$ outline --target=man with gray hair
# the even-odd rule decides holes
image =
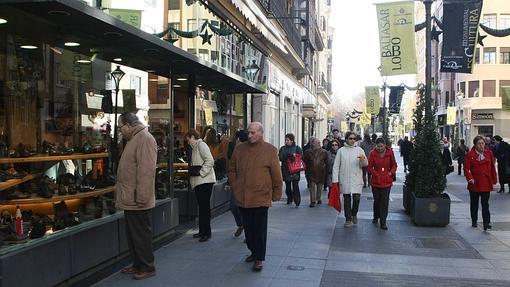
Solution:
[[[118,127],[123,137],[127,142],[122,152],[117,171],[117,180],[115,188],[117,207],[124,210],[128,246],[133,262],[132,266],[124,268],[121,272],[125,274],[132,274],[134,279],[144,279],[155,275],[154,257],[152,243],[151,216],[152,210],[155,206],[155,180],[157,153],[157,144],[154,138],[134,113],[123,113],[118,119]]]
[[[262,263],[265,259],[267,236],[267,227],[268,209],[271,205],[271,201],[279,201],[281,197],[283,181],[277,149],[272,145],[263,140],[263,136],[264,130],[262,124],[258,122],[252,122],[248,127],[248,142],[244,142],[237,145],[234,150],[230,163],[228,176],[230,185],[235,197],[236,203],[241,212],[243,221],[247,246],[252,254],[246,258],[245,262],[254,262],[253,271],[262,271]]]

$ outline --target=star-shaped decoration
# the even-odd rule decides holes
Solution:
[[[478,44],[479,44],[483,47],[484,47],[483,40],[488,36],[486,35],[482,35],[478,34],[478,41],[477,39]]]
[[[212,33],[211,35],[208,34],[208,30],[204,30],[206,31],[202,34],[200,34],[200,36],[202,39],[202,44],[206,44],[206,43],[210,45],[212,44],[211,41],[212,35],[213,37]]]
[[[431,35],[431,39],[436,41],[439,42],[439,34],[440,36],[443,32],[436,29],[436,26],[433,26],[432,28]]]
[[[178,42],[178,38],[169,38],[164,40],[167,40],[165,41],[172,43],[170,44],[174,44],[177,40]]]

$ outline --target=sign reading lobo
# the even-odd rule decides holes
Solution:
[[[443,4],[444,15],[443,18],[443,42],[441,62],[441,72],[467,73],[471,73],[474,63],[474,56],[475,48],[477,43],[478,29],[482,7],[482,0],[467,0],[463,1],[447,0]]]
[[[415,23],[414,14],[414,1],[405,1],[401,2],[382,3],[376,5],[378,21],[380,45],[381,67],[381,75],[386,76],[416,73],[417,69],[415,46],[415,36],[414,27]]]

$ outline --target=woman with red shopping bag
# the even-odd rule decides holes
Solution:
[[[368,160],[368,171],[372,176],[372,191],[374,200],[373,205],[373,223],[377,223],[379,219],[380,229],[387,230],[386,220],[388,212],[389,198],[390,191],[393,183],[397,167],[395,158],[391,148],[387,147],[383,138],[377,138],[375,148],[370,152]]]
[[[299,186],[300,177],[300,173],[304,168],[302,158],[303,152],[301,148],[295,143],[295,137],[292,133],[288,133],[285,137],[285,145],[280,148],[279,153],[279,159],[281,162],[281,169],[284,182],[286,186],[287,204],[295,203],[296,207],[300,205],[301,200]],[[300,166],[303,165],[302,168],[295,168]]]
[[[330,188],[329,202],[328,205],[334,208],[339,212],[341,212],[341,208],[342,204],[341,201],[339,183],[333,183]]]

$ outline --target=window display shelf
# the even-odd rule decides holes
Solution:
[[[25,199],[9,200],[4,200],[0,201],[0,205],[11,205],[30,204],[34,204],[52,202],[56,202],[64,200],[77,199],[99,196],[104,194],[109,193],[114,191],[114,186],[87,192],[78,192],[77,194],[69,195],[54,196],[50,198],[34,197]]]
[[[0,158],[0,164],[17,163],[29,163],[36,162],[59,161],[66,160],[81,159],[104,158],[110,157],[108,153],[93,153],[89,154],[76,154],[60,156],[37,156],[21,158]]]
[[[187,172],[188,167],[188,163],[174,163],[173,165],[175,170],[179,170],[179,172]],[[157,166],[159,168],[166,168],[168,167],[168,163],[158,163]]]
[[[0,183],[0,191],[2,191],[18,185],[25,182],[29,181],[38,177],[41,176],[41,173],[37,173],[39,174],[30,174],[20,179],[11,179]]]

